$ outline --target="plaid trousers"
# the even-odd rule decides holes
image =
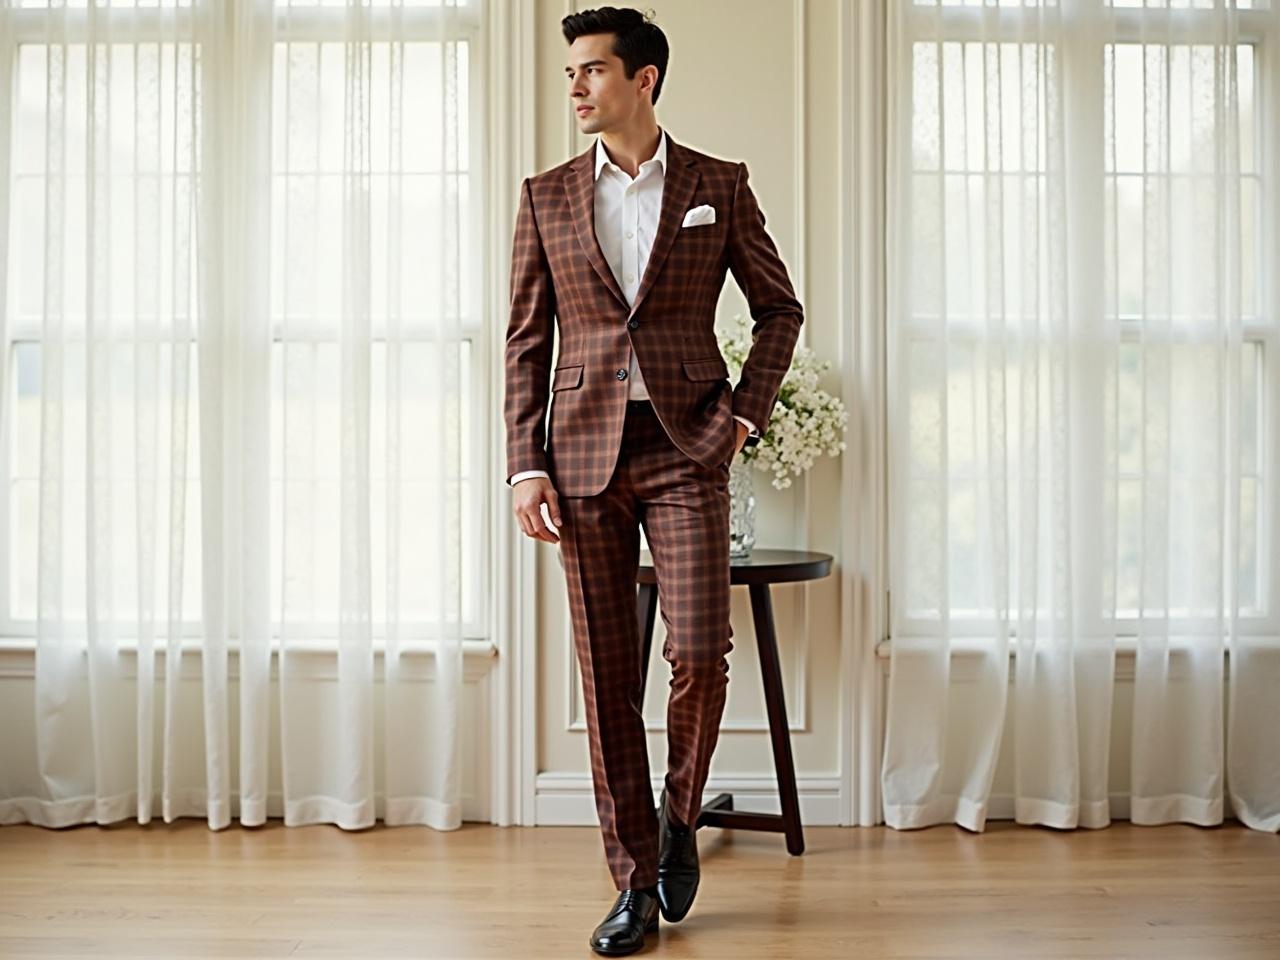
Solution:
[[[608,867],[618,891],[656,884],[659,841],[641,699],[641,642],[636,614],[636,583],[641,525],[652,553],[666,638],[661,654],[672,666],[667,713],[669,810],[683,823],[695,825],[726,698],[732,630],[729,619],[729,463],[707,466],[690,458],[672,443],[648,400],[628,402],[617,466],[601,493],[582,497],[561,496],[560,556],[565,572],[575,650],[581,670],[595,800]]]

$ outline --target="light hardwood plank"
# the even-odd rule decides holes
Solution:
[[[470,823],[452,834],[411,827],[346,832],[334,827],[284,828],[278,820],[262,828],[210,832],[202,821],[186,819],[170,824],[91,826],[55,831],[26,826],[0,827],[0,958],[179,957],[540,958],[591,957],[586,938],[615,898],[595,828],[498,828]],[[1230,824],[1210,830],[1191,826],[1137,827],[1120,820],[1105,830],[1061,832],[993,820],[981,836],[953,826],[916,830],[809,828],[804,857],[787,856],[780,836],[705,828],[699,836],[704,878],[692,913],[679,925],[666,924],[641,955],[701,958],[1158,958],[1275,960],[1280,957],[1280,838]]]

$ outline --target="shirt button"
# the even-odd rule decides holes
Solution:
[[[634,275],[627,275],[625,279],[626,279],[626,282],[630,283],[634,282]]]
[[[639,325],[639,321],[633,318],[628,320],[627,325],[628,329],[633,330],[637,329]]]
[[[627,370],[624,368],[619,368],[616,372],[616,378],[620,381],[624,381],[627,377]]]
[[[634,234],[633,232],[629,231],[625,234],[628,239],[633,238]]]

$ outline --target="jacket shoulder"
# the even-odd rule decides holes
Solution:
[[[572,164],[576,158],[570,158],[562,163],[528,177],[530,189],[535,193],[549,189],[558,189]]]
[[[682,149],[694,162],[702,172],[730,178],[736,177],[740,162],[719,157],[682,145]]]

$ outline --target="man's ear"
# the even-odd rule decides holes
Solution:
[[[641,68],[640,72],[650,78],[648,88],[651,94],[655,91],[658,75],[658,71],[655,65],[648,65]]]

